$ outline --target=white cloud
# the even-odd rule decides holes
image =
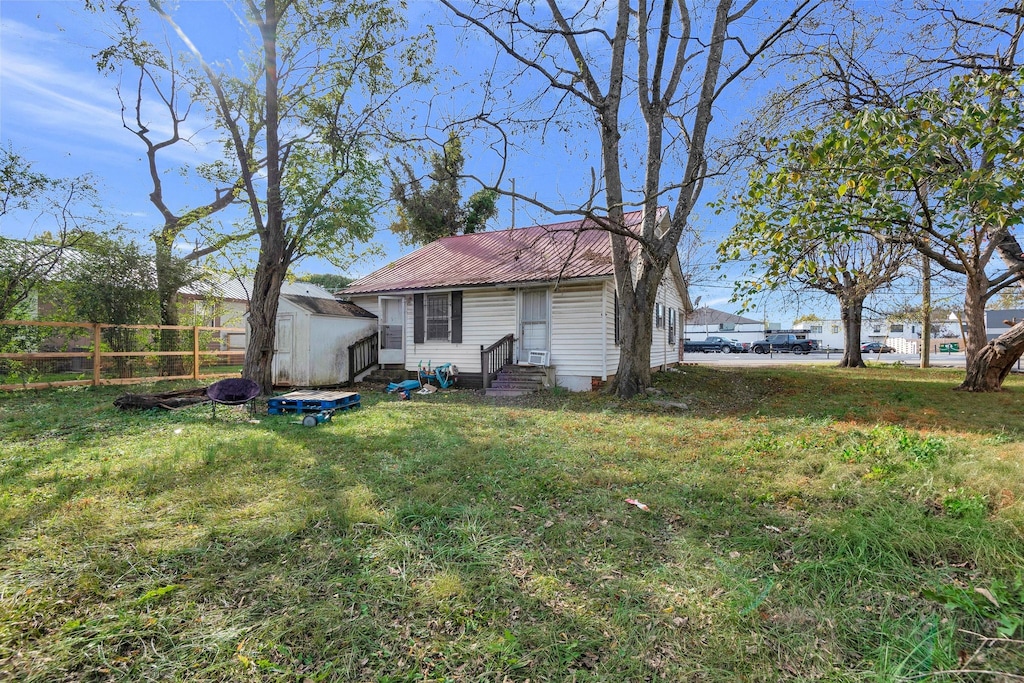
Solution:
[[[122,126],[121,105],[114,90],[115,77],[104,77],[96,71],[87,48],[61,39],[61,34],[46,33],[20,22],[5,20],[0,23],[0,89],[5,133],[33,134],[32,146],[44,145],[52,149],[62,145],[70,153],[96,154],[98,158],[125,163],[142,155],[143,147],[139,140]],[[185,125],[182,136],[194,138],[194,145],[184,144],[176,145],[162,152],[165,162],[173,164],[209,161],[217,157],[218,147],[206,144],[200,129]],[[170,134],[170,124],[155,105],[146,104],[143,109],[147,124],[157,136]]]

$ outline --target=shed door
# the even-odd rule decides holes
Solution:
[[[405,335],[405,303],[402,297],[380,297],[381,308],[379,336],[380,342],[379,363],[390,365],[405,365],[405,351],[404,347]]]
[[[547,352],[549,347],[550,311],[548,290],[523,290],[520,296],[520,360],[525,361],[529,356],[529,352],[534,351]]]
[[[294,322],[294,313],[278,314],[276,325],[275,342],[275,350],[272,367],[275,384],[287,385],[292,384],[293,368]]]

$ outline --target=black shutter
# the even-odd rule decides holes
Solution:
[[[463,337],[462,329],[463,311],[463,291],[451,291],[451,343],[462,343]]]
[[[424,343],[425,333],[425,303],[423,294],[414,294],[414,343],[419,344]]]
[[[620,345],[620,328],[619,301],[617,291],[614,294],[614,345]]]

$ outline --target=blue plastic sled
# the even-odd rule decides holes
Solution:
[[[386,390],[387,393],[398,393],[403,400],[409,400],[411,392],[412,392],[422,387],[421,383],[417,380],[407,380],[400,382],[390,382]]]

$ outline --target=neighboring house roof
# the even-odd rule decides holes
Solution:
[[[1003,309],[999,310],[992,310],[986,311],[986,327],[990,329],[1010,329],[1012,323],[1018,323],[1024,320],[1024,309]]]
[[[696,309],[686,317],[686,322],[690,324],[708,325],[729,324],[750,324],[761,325],[762,321],[752,319],[711,308],[706,306],[701,308]]]
[[[344,296],[372,293],[534,282],[549,282],[559,279],[601,278],[614,276],[610,234],[588,219],[553,224],[441,238],[352,283],[337,294]],[[642,224],[643,211],[625,213],[626,227],[635,228]]]
[[[282,298],[311,313],[322,315],[328,315],[344,317],[369,318],[374,319],[378,316],[350,302],[343,302],[332,299],[303,295],[283,294]]]
[[[179,290],[179,294],[204,297],[211,296],[225,300],[248,302],[253,288],[253,279],[228,276],[221,279],[217,279],[207,282],[198,282],[190,286],[184,287]],[[286,281],[282,283],[281,294],[312,297],[322,299],[334,299],[333,294],[328,290],[318,285],[306,282],[292,282]]]

